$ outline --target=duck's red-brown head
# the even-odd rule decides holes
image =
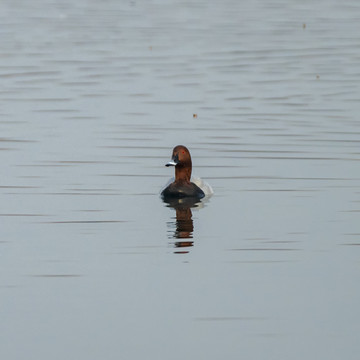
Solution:
[[[186,182],[190,182],[191,175],[192,169],[192,163],[190,153],[186,147],[182,145],[177,145],[173,150],[172,156],[172,160],[164,166],[175,166],[175,182],[180,182],[184,181]]]

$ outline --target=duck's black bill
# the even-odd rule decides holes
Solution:
[[[174,161],[172,160],[164,165],[167,167],[171,166],[175,166],[178,164]]]

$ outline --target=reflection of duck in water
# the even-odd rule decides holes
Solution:
[[[193,242],[192,241],[188,241],[185,239],[192,239],[193,235],[194,228],[192,216],[192,212],[191,208],[198,208],[201,203],[199,199],[188,197],[186,198],[176,198],[164,199],[164,202],[168,204],[167,206],[175,210],[176,213],[175,222],[172,221],[167,224],[173,229],[173,234],[169,237],[181,240],[177,242],[175,244],[176,247],[192,246]]]
[[[199,179],[195,180],[191,178],[192,168],[192,163],[189,150],[185,146],[179,145],[173,149],[172,160],[165,165],[168,166],[175,166],[175,180],[168,185],[161,193],[162,198],[167,202],[171,203],[173,199],[182,199],[184,198],[201,199],[207,195],[211,195],[213,192],[210,186]]]
[[[173,234],[169,237],[177,239],[173,245],[177,248],[187,248],[193,246],[193,236],[194,226],[192,216],[191,205],[196,207],[195,202],[191,203],[187,201],[185,202],[181,201],[184,199],[176,199],[172,202],[170,202],[168,206],[173,208],[176,212],[176,221],[167,223],[172,228]],[[187,253],[190,251],[183,249],[185,250],[177,250],[176,253]]]
[[[176,238],[180,240],[174,244],[177,247],[192,246],[193,242],[185,239],[192,239],[193,235],[194,225],[193,227],[192,212],[189,207],[183,207],[181,208],[176,208],[176,230],[174,234],[175,239]]]

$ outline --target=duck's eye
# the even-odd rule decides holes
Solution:
[[[185,151],[182,151],[182,154],[185,154]]]

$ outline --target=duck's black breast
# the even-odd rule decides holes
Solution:
[[[205,194],[198,186],[193,183],[184,183],[178,184],[174,182],[167,187],[163,190],[161,194],[162,198],[178,198],[191,197],[199,199],[204,198]]]

